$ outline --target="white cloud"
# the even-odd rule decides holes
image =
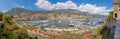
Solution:
[[[55,4],[53,4],[47,0],[37,0],[36,4],[35,5],[40,8],[45,10],[49,10],[62,9],[74,9],[85,12],[88,12],[92,14],[99,14],[104,15],[108,15],[109,13],[112,9],[107,9],[106,7],[102,6],[98,6],[90,4],[82,4],[78,6],[76,5],[78,4],[76,4],[70,0],[65,2],[58,2]]]
[[[58,4],[54,4],[54,8],[57,9],[76,9],[77,7],[77,5],[71,1],[68,1],[64,3],[60,2],[56,3]]]
[[[24,6],[19,6],[22,8],[24,8]]]
[[[42,9],[48,10],[61,9],[76,9],[77,7],[77,5],[71,1],[68,1],[64,3],[62,2],[57,2],[57,4],[51,4],[49,1],[45,0],[38,0],[35,5]]]
[[[112,12],[112,9],[107,9],[106,7],[102,6],[98,6],[90,4],[81,4],[78,8],[78,10],[85,12],[88,12],[92,14],[99,14],[104,15],[108,15],[111,10]]]

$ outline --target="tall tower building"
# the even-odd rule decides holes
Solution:
[[[120,20],[120,12],[118,0],[114,0],[114,10],[113,15],[114,13],[113,18],[115,18],[116,20]]]

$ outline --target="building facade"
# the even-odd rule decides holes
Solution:
[[[114,8],[113,15],[114,13],[113,18],[115,18],[116,20],[120,20],[120,11],[119,4],[118,0],[114,0]]]

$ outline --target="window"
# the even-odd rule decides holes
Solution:
[[[117,13],[115,13],[115,18],[117,18]]]

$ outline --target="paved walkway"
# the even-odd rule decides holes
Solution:
[[[116,25],[115,36],[115,38],[113,39],[120,39],[120,23],[117,22]]]

